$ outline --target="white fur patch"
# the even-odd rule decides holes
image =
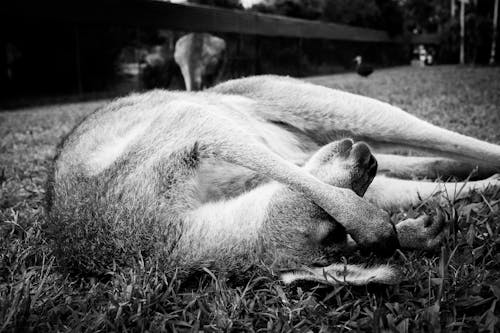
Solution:
[[[276,189],[282,185],[275,183],[271,183],[259,187],[254,190],[233,199],[216,202],[207,203],[196,209],[188,213],[185,218],[188,228],[185,237],[185,241],[196,240],[192,243],[200,244],[201,250],[216,247],[222,248],[225,247],[230,248],[242,242],[256,240],[259,231],[266,216],[267,206]]]
[[[142,124],[131,129],[123,136],[118,136],[106,141],[106,143],[97,147],[95,151],[90,155],[87,164],[89,166],[93,173],[98,173],[106,169],[113,163],[125,152],[127,147],[144,132],[147,127]]]

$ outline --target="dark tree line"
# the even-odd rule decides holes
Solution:
[[[456,0],[456,13],[451,13],[451,0],[264,0],[258,4],[253,6],[250,10],[299,18],[347,24],[355,26],[386,30],[391,36],[403,34],[426,33],[438,33],[441,37],[440,51],[438,57],[441,62],[452,63],[458,62],[459,46],[459,35],[458,0]],[[466,61],[471,63],[487,64],[492,38],[494,0],[472,0],[466,7]],[[238,0],[190,0],[190,2],[231,8],[242,9]],[[500,52],[496,52],[497,57]]]

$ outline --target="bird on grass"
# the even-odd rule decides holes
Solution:
[[[374,69],[372,66],[365,64],[362,61],[362,57],[359,55],[354,58],[354,61],[356,65],[356,71],[359,75],[363,77],[367,77],[371,74],[373,73]]]

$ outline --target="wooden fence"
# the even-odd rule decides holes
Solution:
[[[191,31],[223,32],[269,36],[276,36],[325,39],[360,42],[402,43],[402,38],[392,38],[384,31],[362,28],[339,24],[312,21],[252,12],[186,4],[177,4],[161,1],[103,1],[99,3],[92,1],[38,1],[28,2],[13,0],[2,0],[0,6],[0,11],[4,14],[2,19],[8,30],[8,25],[28,22],[47,21],[54,21],[84,23],[98,23],[161,28],[174,30]]]
[[[382,57],[393,57],[396,49],[408,44],[436,44],[438,40],[434,35],[407,37],[391,37],[384,31],[355,27],[346,25],[298,19],[254,12],[150,0],[75,0],[71,1],[47,0],[33,1],[1,0],[0,5],[0,50],[7,50],[10,35],[15,37],[21,27],[23,32],[23,43],[28,44],[38,39],[37,47],[31,47],[28,55],[38,63],[34,66],[49,68],[44,72],[33,75],[28,72],[21,74],[18,86],[8,77],[9,68],[7,52],[0,52],[0,99],[18,100],[18,93],[25,94],[27,90],[25,82],[30,82],[34,95],[45,94],[38,87],[49,89],[47,81],[58,82],[68,88],[63,94],[89,94],[94,88],[84,80],[91,75],[85,70],[85,60],[81,55],[81,49],[85,47],[81,30],[87,27],[129,27],[133,29],[163,29],[184,32],[210,32],[218,34],[235,44],[237,51],[233,53],[232,63],[237,70],[249,70],[244,73],[236,72],[234,76],[273,72],[299,76],[315,74],[304,63],[301,54],[313,54],[317,64],[323,62],[317,55],[327,58],[340,55],[337,46],[347,53],[364,52]],[[54,44],[46,46],[43,39],[51,39],[50,31],[61,36],[52,38],[66,38],[65,47],[69,45],[69,50],[59,47],[60,55],[55,51]],[[37,27],[53,27],[47,32],[37,32]],[[284,57],[289,63],[287,68],[278,68],[283,62]],[[346,59],[334,59],[339,64],[350,61]],[[241,51],[243,44],[249,52]],[[92,50],[94,56],[100,50]],[[56,69],[60,75],[52,75]],[[105,75],[99,71],[96,75]],[[67,65],[64,70],[62,63]]]

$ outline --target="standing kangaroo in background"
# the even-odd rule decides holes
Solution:
[[[191,33],[181,37],[175,44],[174,58],[181,70],[185,83],[186,91],[195,91],[207,88],[218,82],[222,74],[225,62],[225,57],[226,43],[223,39],[207,33]]]
[[[284,77],[262,76],[229,81],[204,92],[194,93],[155,91],[119,99],[90,115],[69,134],[59,149],[48,191],[49,213],[58,248],[65,263],[79,269],[95,271],[122,255],[126,257],[137,253],[158,255],[171,267],[191,268],[206,266],[214,269],[237,271],[255,259],[295,271],[281,275],[285,283],[299,279],[360,284],[371,282],[392,283],[398,280],[396,270],[386,266],[368,268],[352,265],[330,265],[340,252],[357,247],[389,254],[397,248],[430,249],[438,245],[442,237],[443,219],[425,216],[404,220],[393,226],[385,209],[414,205],[438,191],[445,191],[452,201],[472,189],[483,190],[489,185],[500,186],[499,176],[465,183],[438,183],[399,179],[394,177],[433,177],[451,175],[467,176],[477,164],[481,175],[494,174],[500,167],[500,146],[495,145],[437,127],[388,104],[369,98],[323,87]],[[417,150],[439,157],[416,157],[392,155],[393,150]],[[302,268],[320,263],[322,268]]]

